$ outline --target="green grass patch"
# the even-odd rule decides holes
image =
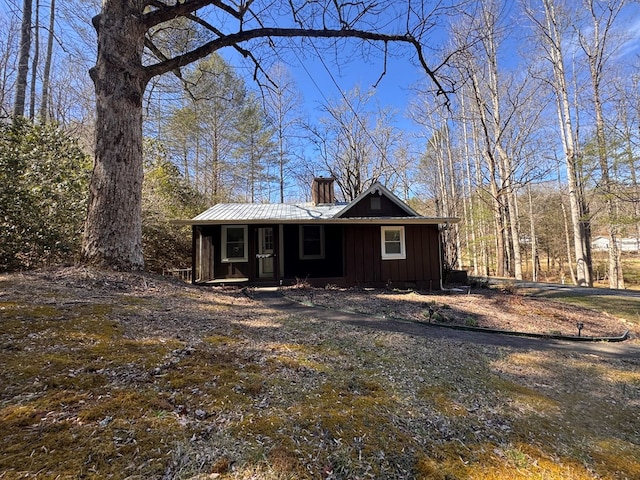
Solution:
[[[621,256],[622,270],[626,288],[631,288],[636,289],[640,288],[640,255],[635,253],[623,252]],[[608,287],[608,281],[606,277],[608,273],[608,252],[594,252],[593,259],[593,263],[594,275],[600,279],[599,286]]]
[[[566,291],[555,291],[553,292],[540,292],[535,296],[550,298],[554,300],[586,308],[593,310],[596,317],[599,312],[603,314],[608,314],[623,319],[636,325],[640,325],[640,298],[620,295],[609,294],[605,295],[592,294],[588,295]]]

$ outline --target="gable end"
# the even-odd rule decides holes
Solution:
[[[336,214],[336,218],[381,217],[418,217],[419,215],[405,203],[385,187],[378,182],[375,182],[342,210]]]
[[[361,198],[357,203],[352,204],[342,212],[341,217],[344,218],[379,217],[410,217],[407,211],[399,206],[384,195],[378,195],[375,193],[371,193]]]

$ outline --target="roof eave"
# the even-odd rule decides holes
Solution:
[[[199,220],[192,219],[186,220],[179,219],[170,221],[171,224],[187,226],[190,225],[255,225],[259,224],[263,225],[282,224],[371,224],[398,225],[413,225],[417,224],[432,225],[436,225],[455,224],[460,222],[460,218],[454,217],[365,217],[361,218],[336,218],[314,219],[221,219]]]

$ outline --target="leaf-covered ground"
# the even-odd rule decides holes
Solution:
[[[615,359],[573,353],[526,351],[371,330],[325,320],[322,316],[274,310],[236,290],[197,288],[147,275],[107,273],[82,269],[65,269],[0,277],[0,478],[259,479],[404,479],[448,479],[539,478],[552,479],[640,479],[640,358]]]
[[[547,335],[581,336],[588,337],[618,337],[629,331],[638,330],[638,324],[604,313],[565,303],[552,301],[547,298],[537,298],[516,294],[509,289],[490,288],[460,289],[453,293],[405,291],[363,288],[314,288],[299,285],[284,290],[285,295],[298,302],[391,318],[397,318],[448,325],[453,325]]]

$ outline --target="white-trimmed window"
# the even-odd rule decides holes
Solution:
[[[404,226],[381,226],[381,242],[382,258],[383,260],[390,259],[406,259],[405,240]]]
[[[244,262],[248,261],[247,250],[247,226],[223,225],[222,228],[222,262],[230,263],[233,262]]]
[[[299,228],[300,259],[321,259],[325,258],[324,225],[300,225]]]

